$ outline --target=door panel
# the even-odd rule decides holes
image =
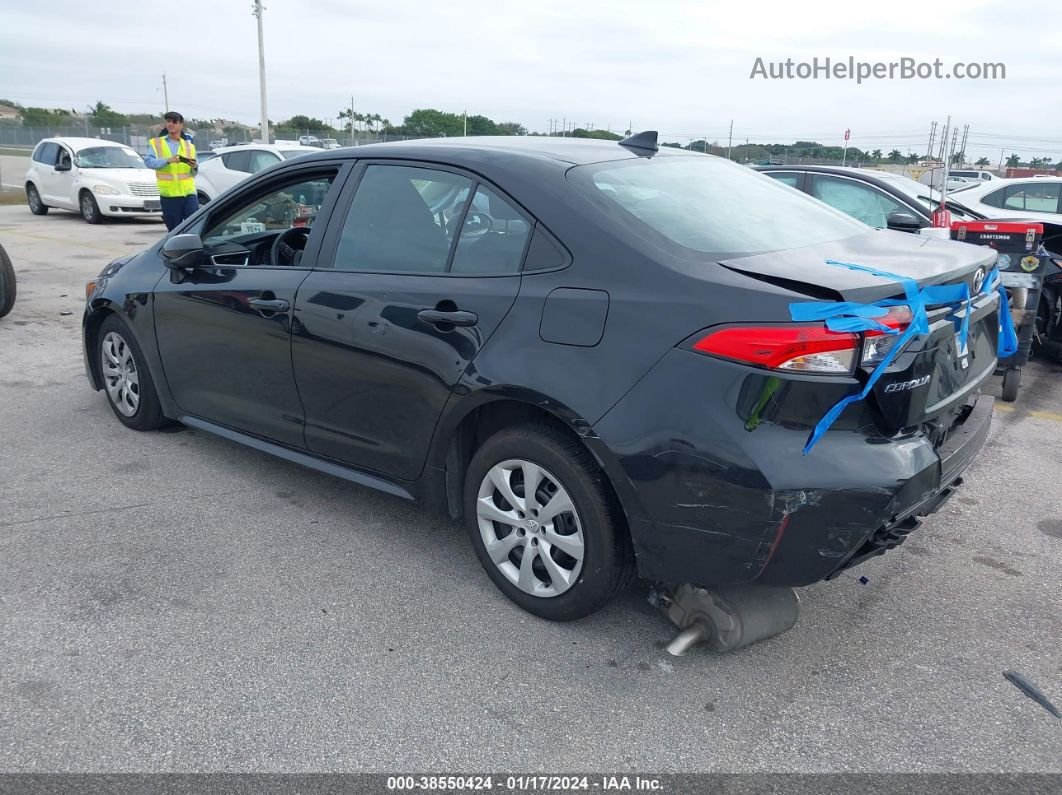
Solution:
[[[305,270],[248,267],[195,270],[187,282],[174,285],[165,280],[155,290],[155,319],[160,354],[173,398],[183,411],[235,429],[302,448],[303,411],[290,369],[290,313],[257,309],[250,301],[279,300],[294,305],[298,288],[308,274]]]
[[[291,320],[298,293],[316,259],[338,187],[340,166],[325,164],[279,174],[273,179],[250,187],[213,208],[194,231],[203,237],[205,257],[201,268],[174,272],[155,287],[155,323],[164,371],[175,402],[186,413],[293,447],[304,448],[304,412],[295,384],[291,363]]]
[[[520,269],[533,223],[498,192],[468,176],[440,167],[406,164],[370,164],[362,170],[357,188],[330,226],[327,247],[335,252],[329,269],[315,271],[301,287],[296,305],[292,349],[295,377],[306,411],[306,443],[313,452],[396,478],[410,480],[419,477],[436,423],[454,386],[512,307],[520,287]]]
[[[306,442],[311,451],[401,479],[414,480],[420,473],[437,420],[453,387],[513,304],[520,285],[520,277],[472,278],[318,271],[311,274],[298,293],[292,350],[295,378],[307,413]],[[423,311],[470,312],[477,317],[473,326],[434,325],[418,317]]]

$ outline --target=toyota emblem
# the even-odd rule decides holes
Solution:
[[[979,267],[974,275],[973,282],[973,292],[976,294],[980,292],[986,276],[986,272],[984,267]]]

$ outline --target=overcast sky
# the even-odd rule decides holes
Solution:
[[[448,0],[441,2],[366,0],[267,0],[264,18],[269,117],[278,121],[300,113],[331,121],[355,97],[356,111],[380,114],[397,125],[414,108],[428,107],[518,122],[535,131],[548,131],[552,120],[619,130],[658,129],[666,141],[707,137],[726,144],[731,119],[735,142],[812,140],[841,146],[844,129],[851,128],[851,146],[925,152],[932,120],[971,126],[967,153],[998,161],[1001,150],[1062,160],[1062,47],[1059,40],[1062,5],[1058,0],[893,0],[874,3],[717,3],[680,0],[531,0]],[[166,72],[170,106],[191,118],[232,118],[251,124],[259,119],[258,33],[250,0],[180,0],[173,2],[54,0],[13,6],[14,0],[4,0],[0,18],[0,95],[27,105],[81,109],[99,99],[126,113],[162,111],[162,72]],[[988,80],[777,80],[749,79],[756,59],[808,61],[814,57],[888,62],[907,57],[922,61],[1005,63],[1006,79]]]

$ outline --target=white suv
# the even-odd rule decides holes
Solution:
[[[51,207],[79,211],[86,222],[93,224],[100,223],[104,217],[147,217],[161,219],[161,208],[155,172],[147,168],[141,156],[128,146],[106,140],[87,138],[49,138],[41,141],[34,150],[25,178],[25,188],[31,213],[44,216]]]
[[[294,144],[250,144],[222,148],[214,150],[218,156],[200,165],[196,179],[197,192],[200,204],[204,204],[216,198],[222,193],[257,172],[288,159],[311,153],[321,153],[319,148],[302,146]]]

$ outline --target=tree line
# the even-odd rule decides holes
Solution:
[[[441,137],[497,135],[562,135],[530,131],[519,122],[497,122],[485,116],[452,113],[430,108],[412,110],[398,125],[377,113],[357,112],[350,107],[337,111],[337,126],[325,120],[300,114],[270,123],[275,136],[281,138],[310,134],[320,137],[356,139],[363,134],[370,137]],[[745,162],[797,162],[807,160],[845,161],[854,164],[914,164],[926,158],[921,154],[894,149],[885,154],[882,149],[864,150],[854,147],[826,146],[814,141],[797,141],[791,144],[765,144],[747,143],[729,147],[702,139],[686,142],[663,142],[665,146],[705,152]],[[80,112],[75,109],[28,107],[0,98],[0,103],[18,109],[23,127],[52,128],[83,121],[96,130],[161,124],[162,114],[123,114],[100,100]],[[233,140],[243,140],[258,127],[210,119],[187,118],[186,127],[198,131],[209,130]],[[1051,157],[1034,157],[1025,162],[1018,154],[1011,154],[1005,161],[1006,166],[1062,170],[1062,161],[1053,164]],[[633,131],[625,130],[623,135],[605,130],[576,128],[563,134],[570,137],[620,140]],[[954,164],[966,163],[965,152],[958,152],[951,158]],[[973,164],[984,169],[992,163],[983,156]]]

